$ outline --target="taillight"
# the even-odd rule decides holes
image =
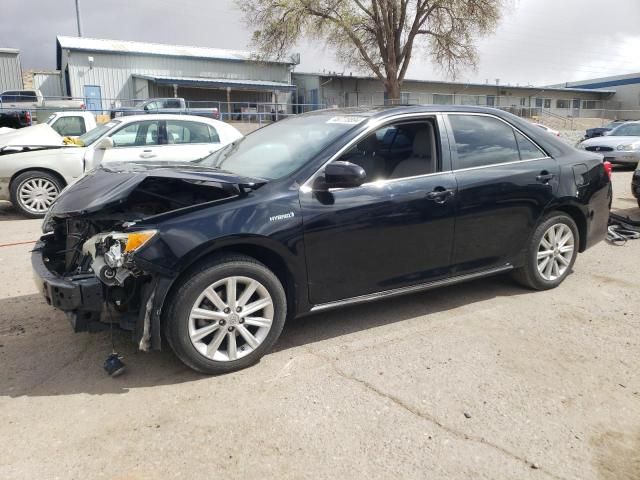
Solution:
[[[29,111],[26,111],[25,114],[25,118],[27,125],[31,125],[32,121],[31,115]]]
[[[86,109],[86,105],[85,104],[81,104],[80,107],[80,109],[84,110]]]
[[[603,162],[604,168],[609,178],[610,180],[612,176],[612,166],[611,162],[607,161],[605,161]]]

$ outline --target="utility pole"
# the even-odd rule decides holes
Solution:
[[[82,37],[81,19],[80,16],[80,3],[79,5],[80,0],[75,0],[76,13],[78,37]]]

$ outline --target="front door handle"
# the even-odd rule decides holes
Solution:
[[[443,187],[436,187],[434,190],[426,194],[426,198],[437,203],[442,203],[446,202],[448,198],[454,196],[454,191],[451,189],[447,189]]]
[[[546,184],[547,183],[552,179],[554,178],[554,174],[550,173],[546,171],[543,171],[536,177],[536,181]]]
[[[144,150],[139,156],[141,157],[139,158],[147,159],[156,157],[157,155],[152,153],[152,150]]]

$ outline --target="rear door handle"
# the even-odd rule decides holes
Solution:
[[[554,178],[554,174],[553,174],[543,171],[541,174],[536,177],[536,181],[543,183],[547,183],[552,179]]]
[[[141,159],[142,158],[147,159],[156,157],[157,155],[152,153],[152,150],[145,150],[139,155]]]
[[[454,191],[451,189],[446,189],[443,187],[436,187],[434,190],[426,194],[426,198],[437,203],[442,203],[446,202],[448,198],[454,195]]]

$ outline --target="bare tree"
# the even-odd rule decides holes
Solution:
[[[416,50],[421,49],[430,53],[433,62],[453,77],[461,65],[476,65],[476,51],[474,41],[477,36],[491,32],[497,24],[505,0],[236,0],[239,7],[246,15],[245,20],[249,28],[254,28],[253,41],[262,56],[282,58],[301,37],[323,40],[332,48],[343,63],[370,71],[383,82],[389,99],[396,102],[400,97],[401,86]]]

